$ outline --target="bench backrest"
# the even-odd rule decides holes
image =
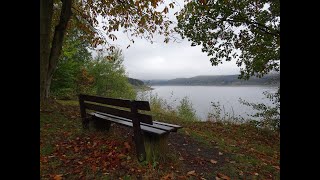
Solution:
[[[88,109],[105,113],[125,118],[129,119],[134,120],[138,119],[140,123],[141,122],[149,124],[153,124],[152,121],[152,116],[144,114],[139,113],[138,110],[141,110],[150,111],[150,106],[148,101],[139,101],[122,99],[118,99],[102,97],[82,94],[80,94],[79,97],[79,101],[80,105],[81,115],[83,118],[86,117],[86,109]],[[131,111],[121,110],[116,108],[104,106],[101,104],[108,105],[119,107],[130,108]]]

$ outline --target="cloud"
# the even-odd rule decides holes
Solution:
[[[121,31],[115,33],[118,39],[114,43],[123,50],[125,60],[124,61],[124,65],[129,76],[129,77],[146,80],[155,79],[169,79],[183,77],[191,77],[199,75],[218,75],[239,74],[240,68],[236,65],[235,61],[225,62],[218,66],[212,66],[208,57],[207,54],[201,51],[201,46],[191,46],[191,43],[185,39],[180,42],[182,43],[170,42],[167,44],[163,42],[163,37],[156,35],[155,38],[155,43],[152,44],[144,39],[134,38],[134,43],[127,49],[130,42],[126,34]],[[180,5],[173,10],[169,11],[169,16],[171,20],[175,21],[173,13],[182,8],[184,3],[183,1],[178,1]]]

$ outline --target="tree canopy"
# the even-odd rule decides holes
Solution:
[[[187,38],[192,42],[191,46],[202,45],[202,51],[207,53],[213,66],[221,63],[235,59],[238,66],[241,67],[240,72],[240,78],[248,79],[252,76],[261,77],[271,71],[280,71],[280,0],[273,1],[267,0],[258,1],[246,0],[241,1],[233,0],[201,0],[197,1],[191,1],[187,3],[177,17],[178,21],[177,31],[181,34],[182,38]]]

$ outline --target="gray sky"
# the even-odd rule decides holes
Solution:
[[[158,79],[170,79],[184,77],[191,77],[201,75],[222,75],[239,74],[240,68],[236,65],[235,61],[225,62],[217,66],[212,66],[207,54],[201,51],[201,46],[191,46],[191,43],[185,39],[180,43],[173,43],[172,41],[167,44],[163,42],[163,37],[158,36],[154,37],[156,42],[152,44],[144,39],[134,38],[134,43],[127,49],[126,47],[130,44],[126,34],[121,31],[115,33],[118,39],[115,44],[123,50],[124,58],[124,65],[129,76],[129,77],[143,80]],[[176,21],[175,17],[172,15],[181,8],[175,5],[175,10],[169,9],[169,14],[170,20]],[[183,0],[179,0],[181,7],[183,7]],[[163,9],[163,6],[158,8]]]

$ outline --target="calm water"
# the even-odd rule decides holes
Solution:
[[[250,117],[246,114],[251,114],[255,112],[251,108],[241,104],[238,100],[241,98],[249,102],[258,103],[264,103],[269,105],[273,105],[263,94],[264,91],[266,91],[274,93],[277,89],[277,87],[255,86],[195,86],[151,86],[155,89],[148,92],[154,95],[156,94],[160,97],[164,99],[168,102],[170,106],[176,107],[179,103],[179,102],[183,97],[188,96],[193,105],[194,109],[196,110],[197,116],[203,120],[205,120],[209,112],[212,111],[211,102],[220,102],[221,107],[222,109],[224,105],[225,112],[233,114],[236,118],[240,115],[245,118]]]

